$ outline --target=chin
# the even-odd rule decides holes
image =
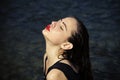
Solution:
[[[44,30],[42,30],[42,34],[44,35]]]
[[[47,38],[46,34],[47,36],[47,33],[45,29],[41,31],[43,32],[42,33],[45,39]]]
[[[42,33],[44,36],[48,34],[47,33],[45,29],[41,31],[43,32]]]

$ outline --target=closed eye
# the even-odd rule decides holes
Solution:
[[[60,28],[62,30],[64,30],[61,25]]]

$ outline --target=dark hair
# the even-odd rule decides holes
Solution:
[[[73,44],[73,48],[71,50],[67,50],[63,53],[63,57],[64,56],[75,66],[79,67],[79,71],[80,77],[81,80],[93,80],[92,72],[91,67],[90,59],[89,54],[89,36],[87,30],[84,25],[79,19],[75,17],[70,17],[73,18],[77,21],[77,30],[74,34],[73,32],[72,36],[67,40]]]

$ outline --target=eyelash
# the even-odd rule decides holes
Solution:
[[[60,29],[63,30],[62,26],[60,26]]]

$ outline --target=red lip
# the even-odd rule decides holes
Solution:
[[[45,29],[49,31],[50,31],[50,24],[48,24]]]

